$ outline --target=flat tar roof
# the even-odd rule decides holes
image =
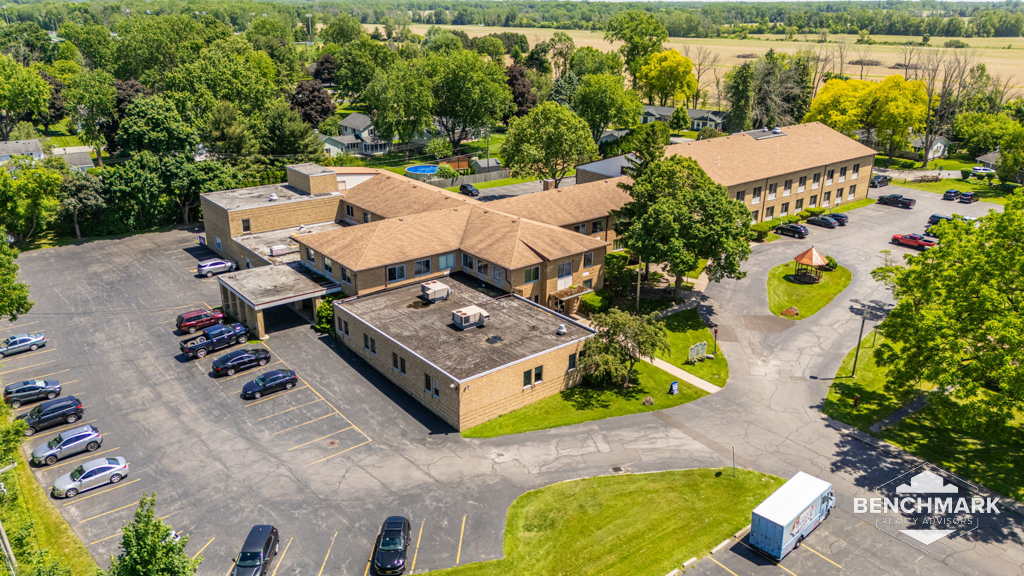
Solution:
[[[342,226],[333,222],[314,224],[234,237],[236,242],[254,252],[273,264],[281,264],[298,261],[300,258],[298,245],[293,236],[311,233],[327,231],[342,227]],[[274,256],[270,254],[271,248],[277,246],[288,246],[290,251],[282,255]]]
[[[228,211],[240,209],[254,208],[267,205],[271,203],[278,204],[324,197],[327,195],[315,196],[287,184],[273,184],[268,185],[202,194],[202,197]],[[271,200],[271,195],[276,195],[277,200]],[[330,194],[341,195],[337,191]]]
[[[421,288],[419,283],[336,303],[340,307],[456,379],[462,381],[591,336],[593,331],[522,298],[506,295],[496,298],[477,290],[479,282],[458,272],[452,276],[436,279],[450,287],[450,299],[429,304],[420,298]],[[480,307],[490,315],[484,326],[460,330],[453,326],[452,311],[474,305]],[[566,334],[560,336],[556,332],[560,324],[565,324]]]
[[[337,283],[331,281],[313,272],[300,263],[295,262],[287,264],[257,267],[217,276],[220,283],[259,310],[337,291],[339,287]]]

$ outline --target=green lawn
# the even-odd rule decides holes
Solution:
[[[872,198],[864,198],[854,202],[842,204],[832,209],[825,213],[826,217],[830,213],[839,213],[851,211],[862,207],[875,204],[876,200]]]
[[[613,303],[613,307],[633,314],[644,315],[648,315],[655,312],[659,312],[673,306],[673,298],[669,295],[661,294],[652,296],[641,294],[638,308],[634,291],[634,295],[616,298]],[[692,289],[692,283],[684,283],[684,289],[687,285]]]
[[[486,438],[552,428],[617,416],[663,409],[683,404],[704,396],[708,393],[684,382],[679,382],[679,395],[669,395],[670,383],[677,380],[674,376],[646,362],[639,362],[633,379],[634,385],[627,389],[619,385],[600,387],[581,384],[462,432],[463,437]],[[648,395],[654,399],[654,406],[645,406],[642,402]]]
[[[965,154],[957,154],[948,157],[930,161],[929,168],[939,170],[970,170],[979,165],[977,161]]]
[[[781,478],[738,469],[734,479],[731,469],[696,469],[655,473],[597,477],[560,483],[521,495],[509,508],[504,537],[504,559],[471,564],[428,573],[434,576],[583,575],[622,576],[662,575],[682,566],[688,558],[705,556],[715,546],[749,523],[751,510],[785,482]]]
[[[67,124],[70,119],[66,118],[56,125],[51,126],[49,131],[45,134],[49,139],[50,143],[55,147],[61,148],[65,147],[82,146],[83,144],[77,135],[70,135],[67,131]]]
[[[850,283],[853,274],[842,265],[832,272],[825,272],[820,282],[816,284],[805,284],[790,280],[795,268],[795,262],[791,261],[778,265],[770,271],[767,284],[769,307],[772,313],[783,318],[782,311],[792,306],[797,306],[800,315],[794,319],[803,319],[811,316],[825,306]]]
[[[701,341],[707,342],[709,354],[714,351],[714,337],[696,310],[691,308],[667,316],[662,320],[669,334],[668,338],[670,349],[669,354],[658,354],[657,357],[720,387],[724,387],[728,379],[728,364],[721,349],[716,352],[714,360],[707,360],[694,364],[687,364],[689,347]]]
[[[988,186],[988,183],[972,178],[967,181],[959,179],[946,179],[935,182],[912,182],[904,180],[894,180],[894,184],[905,187],[937,194],[941,194],[950,189],[956,189],[962,192],[974,192],[978,193],[981,201],[997,204],[1005,204],[1013,193],[998,185]],[[954,207],[958,203],[950,201]]]
[[[111,235],[99,236],[84,236],[81,240],[77,239],[73,236],[58,236],[52,231],[45,231],[36,235],[26,243],[17,243],[16,247],[23,252],[47,248],[64,246],[73,244],[89,242],[99,240],[105,240],[120,239],[138,235],[159,232],[165,232],[177,229],[178,225],[174,224],[155,227],[132,232]]]
[[[881,154],[875,154],[874,166],[879,168],[900,169],[913,169],[919,167],[920,162],[907,159],[899,158],[894,157],[890,163],[888,160],[888,156]]]

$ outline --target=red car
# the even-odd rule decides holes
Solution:
[[[217,324],[223,324],[225,320],[225,316],[223,312],[219,310],[195,310],[181,314],[177,317],[176,324],[178,330],[192,334],[203,328]]]
[[[918,234],[897,234],[892,237],[892,243],[898,245],[916,248],[919,250],[923,250],[934,247],[938,242]]]

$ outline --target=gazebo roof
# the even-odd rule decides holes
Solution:
[[[793,260],[800,264],[811,266],[823,266],[827,264],[827,260],[812,246],[812,247],[798,255]]]

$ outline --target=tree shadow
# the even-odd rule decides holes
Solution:
[[[635,383],[628,389],[619,383],[600,382],[595,378],[588,376],[584,377],[583,381],[578,385],[560,392],[563,399],[572,405],[575,410],[581,411],[610,408],[612,399],[625,400],[637,400],[649,394],[644,383],[638,381],[639,374],[635,369],[630,380]]]
[[[849,309],[851,314],[862,317],[869,322],[880,322],[885,319],[894,306],[892,303],[876,300],[865,301],[858,299],[851,299]]]

